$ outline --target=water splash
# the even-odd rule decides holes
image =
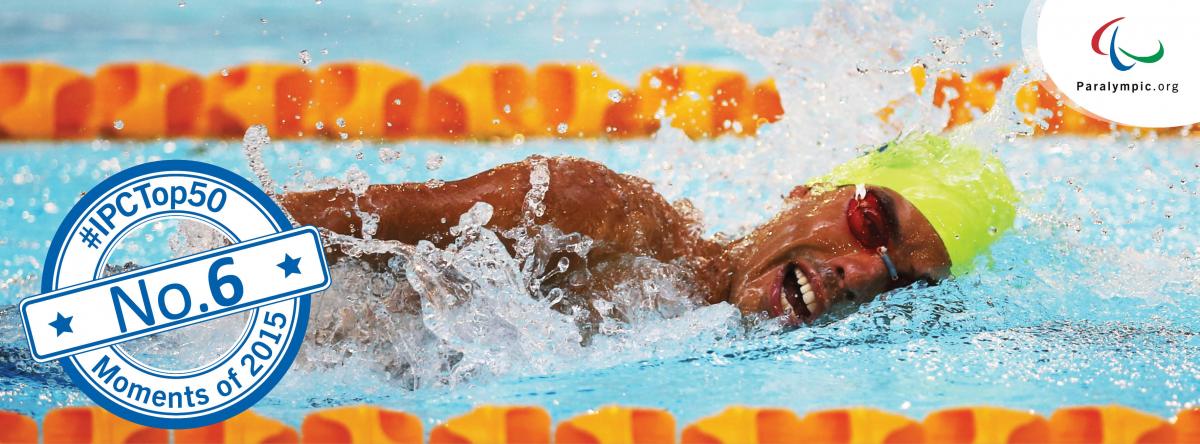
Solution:
[[[545,194],[552,185],[546,159],[530,160],[530,188],[523,202],[520,225],[500,233],[485,228],[494,209],[478,202],[449,230],[453,239],[442,249],[427,240],[412,246],[373,238],[380,217],[355,207],[351,210],[364,223],[360,237],[323,232],[327,243],[348,256],[334,267],[335,287],[316,299],[310,345],[300,360],[312,371],[362,364],[410,388],[449,385],[507,375],[529,375],[568,371],[623,357],[680,355],[696,347],[707,349],[724,339],[765,335],[778,330],[768,322],[746,332],[742,317],[731,306],[695,307],[693,290],[678,266],[642,257],[625,258],[620,266],[632,270],[624,281],[604,295],[571,295],[545,284],[585,257],[593,241],[543,224]],[[737,17],[737,10],[717,9],[699,1],[690,3],[694,15],[729,44],[766,65],[782,89],[787,116],[757,139],[720,141],[733,149],[693,157],[694,143],[677,130],[663,130],[649,143],[628,143],[646,155],[644,176],[662,177],[661,170],[673,171],[655,187],[694,219],[697,233],[707,226],[732,226],[735,236],[778,209],[778,196],[792,186],[869,147],[896,136],[895,129],[880,122],[873,111],[888,105],[891,98],[914,95],[904,82],[906,41],[928,24],[898,19],[888,2],[867,2],[863,8],[847,8],[831,2],[821,6],[810,25],[784,29],[767,38]],[[279,190],[262,156],[270,140],[263,126],[248,129],[242,145],[250,168],[266,190]],[[368,190],[369,174],[352,164],[339,179],[303,180],[302,188],[337,188],[360,197]],[[924,118],[906,121],[906,131],[930,129],[945,117],[912,100],[906,105]],[[821,47],[843,56],[820,66],[798,61]],[[427,171],[439,170],[444,158],[433,152],[424,161]],[[686,197],[700,196],[701,207],[726,210],[702,214]],[[386,162],[401,155],[381,148],[379,158]],[[794,168],[777,169],[781,156]],[[888,33],[864,32],[873,29],[889,29]],[[428,186],[442,185],[435,177]]]
[[[271,140],[267,129],[264,125],[258,124],[248,128],[244,134],[243,141],[243,151],[246,157],[248,165],[258,179],[263,190],[269,195],[274,197],[276,195],[278,188],[266,167],[263,158],[262,149],[270,144]]]

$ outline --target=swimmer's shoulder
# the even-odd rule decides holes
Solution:
[[[507,176],[513,174],[521,175],[521,181],[527,181],[534,165],[543,164],[547,166],[547,171],[550,175],[550,188],[580,187],[585,190],[597,186],[613,186],[626,187],[630,184],[640,187],[648,182],[643,179],[618,173],[601,163],[585,158],[573,156],[556,156],[550,157],[538,155],[531,155],[521,161],[505,164],[479,174],[478,176]]]

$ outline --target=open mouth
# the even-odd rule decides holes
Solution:
[[[785,303],[780,304],[785,316],[790,319],[794,313],[795,318],[803,322],[811,320],[822,312],[821,302],[818,296],[815,279],[811,279],[808,273],[796,263],[790,263],[783,267],[780,285],[780,295]]]

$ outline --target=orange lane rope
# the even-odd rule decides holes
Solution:
[[[1120,406],[1088,406],[1057,409],[1047,418],[1033,412],[993,407],[962,407],[935,411],[921,420],[871,408],[851,408],[814,411],[801,416],[787,409],[732,407],[678,428],[673,415],[662,409],[605,406],[553,424],[549,412],[538,406],[483,406],[436,424],[426,435],[422,419],[408,413],[367,405],[319,409],[306,415],[298,430],[277,420],[248,411],[223,422],[200,428],[174,431],[144,427],[121,419],[98,407],[64,407],[51,410],[41,421],[41,439],[44,444],[73,443],[169,443],[185,444],[196,443],[462,443],[479,444],[522,443],[660,444],[681,442],[685,444],[828,443],[837,444],[914,443],[1200,443],[1200,409],[1183,410],[1169,420]],[[0,443],[39,443],[39,422],[20,414],[0,411]]]
[[[311,70],[288,64],[252,63],[225,69],[205,77],[161,63],[139,62],[104,65],[91,77],[69,68],[46,62],[0,62],[0,139],[28,139],[201,137],[240,138],[249,126],[263,123],[275,138],[325,137],[330,138],[401,139],[411,138],[488,139],[516,137],[611,138],[645,137],[655,132],[664,116],[695,139],[727,134],[753,135],[758,126],[779,120],[782,112],[779,96],[770,80],[751,85],[743,73],[699,65],[660,67],[646,73],[636,89],[620,83],[590,64],[545,63],[532,71],[516,64],[470,64],[458,72],[426,86],[415,76],[379,63],[363,62],[330,63]]]
[[[753,83],[741,72],[696,64],[657,67],[644,73],[636,86],[624,85],[591,63],[547,63],[530,70],[515,64],[470,64],[454,74],[427,85],[409,73],[374,62],[335,62],[310,69],[279,63],[248,63],[203,76],[183,69],[152,61],[107,64],[91,76],[53,63],[37,61],[0,62],[0,140],[77,139],[84,138],[147,139],[167,137],[239,138],[250,125],[263,124],[274,138],[393,139],[419,138],[488,140],[531,137],[582,138],[631,138],[651,136],[665,120],[694,139],[755,135],[760,127],[779,120],[785,111],[772,79]],[[965,124],[994,106],[997,92],[1011,72],[1008,66],[982,70],[969,77],[950,72],[939,73],[929,93],[924,67],[912,68],[913,96],[949,111],[947,128]],[[1111,125],[1068,108],[1048,89],[1035,82],[1019,89],[1015,107],[1031,121],[1038,120],[1034,134],[1100,135],[1120,131],[1142,134],[1145,130]],[[876,113],[885,123],[894,118],[891,105]],[[1156,134],[1173,134],[1171,130],[1158,130]]]

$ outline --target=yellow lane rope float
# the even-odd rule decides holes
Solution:
[[[633,138],[653,135],[664,120],[694,139],[755,135],[760,127],[779,120],[785,111],[772,79],[753,84],[741,72],[696,64],[656,67],[642,74],[636,86],[625,85],[590,63],[547,63],[530,70],[518,64],[469,64],[458,72],[426,85],[409,73],[376,62],[338,62],[309,69],[282,63],[247,63],[205,76],[153,61],[102,65],[92,76],[46,61],[0,62],[0,140],[107,138],[146,139],[165,137],[239,138],[251,125],[264,124],[274,137],[387,140],[420,138],[493,140],[520,137],[592,138]],[[925,69],[918,65],[910,70],[916,97],[948,111],[947,129],[967,123],[995,106],[997,92],[1011,75],[1011,65],[985,69],[968,77],[950,71],[937,74],[930,88]],[[1016,94],[1016,108],[1033,124],[1035,134],[1103,135],[1118,131],[1144,135],[1148,130],[1108,124],[1070,108],[1038,81],[1022,86]],[[1195,127],[1156,130],[1155,134],[1185,134]],[[894,116],[891,105],[876,113],[886,123]]]
[[[548,411],[536,406],[480,406],[467,413],[435,424],[427,436],[421,419],[408,413],[365,405],[315,410],[304,417],[299,431],[279,421],[248,411],[222,422],[202,428],[172,431],[145,427],[121,419],[98,407],[64,407],[51,410],[41,421],[41,442],[46,444],[75,443],[163,444],[216,443],[361,443],[556,444],[687,444],[828,443],[832,444],[971,443],[1200,443],[1200,409],[1183,410],[1169,420],[1120,406],[1088,406],[1057,409],[1048,418],[1029,411],[982,406],[938,410],[919,420],[872,408],[851,408],[814,411],[801,416],[787,409],[733,406],[678,429],[673,415],[662,409],[606,406],[552,424]],[[39,443],[39,423],[24,415],[0,411],[0,443]]]

